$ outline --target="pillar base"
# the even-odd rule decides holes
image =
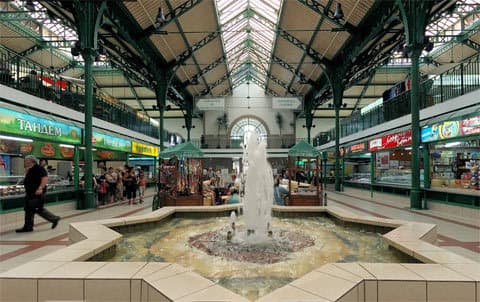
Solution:
[[[84,207],[85,209],[89,209],[96,208],[95,200],[95,196],[93,191],[85,191],[84,194]]]
[[[415,209],[421,209],[425,208],[422,206],[422,191],[420,190],[412,189],[410,192],[410,208]]]

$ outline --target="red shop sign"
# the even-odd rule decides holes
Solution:
[[[369,151],[374,151],[384,149],[389,149],[394,148],[411,145],[412,141],[412,133],[410,129],[406,131],[400,132],[388,135],[369,141]]]
[[[462,135],[469,135],[476,134],[480,133],[480,115],[476,116],[465,119],[461,121],[461,131]]]
[[[364,143],[361,143],[357,144],[350,146],[349,151],[352,153],[360,152],[365,150],[366,146],[366,144]]]

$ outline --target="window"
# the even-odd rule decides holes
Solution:
[[[238,121],[232,128],[230,136],[231,140],[241,141],[242,139],[244,144],[250,135],[248,134],[255,132],[261,141],[267,141],[267,136],[268,134],[266,128],[263,123],[254,118],[248,117],[247,118],[243,118]]]

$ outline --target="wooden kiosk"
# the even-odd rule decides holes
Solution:
[[[159,180],[159,195],[162,206],[199,206],[203,205],[201,190],[202,176],[202,163],[200,159],[204,153],[190,142],[187,142],[170,147],[160,153]]]
[[[300,141],[288,151],[288,175],[289,199],[287,205],[290,206],[319,206],[323,205],[321,181],[321,162],[319,159],[321,153],[312,146],[304,141]]]

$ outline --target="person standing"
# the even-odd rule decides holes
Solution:
[[[146,180],[145,176],[143,172],[140,172],[138,177],[138,181],[139,195],[139,202],[142,203],[144,202],[144,198],[146,187]]]
[[[46,220],[52,223],[51,229],[54,229],[57,225],[60,219],[60,217],[53,214],[44,208],[44,203],[46,191],[46,187],[48,180],[48,175],[46,170],[38,164],[38,160],[34,155],[29,155],[25,157],[24,161],[26,169],[26,174],[23,182],[24,184],[26,194],[24,210],[25,212],[25,219],[24,226],[21,228],[16,230],[17,233],[28,232],[32,232],[34,224],[34,215],[36,213]]]

